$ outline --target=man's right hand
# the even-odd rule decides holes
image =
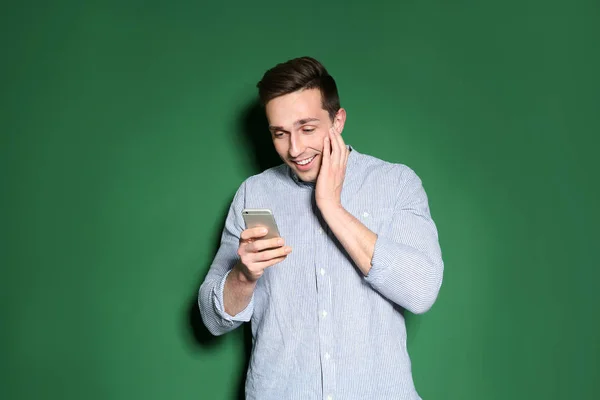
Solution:
[[[290,246],[284,246],[284,240],[281,238],[263,239],[267,232],[266,228],[259,227],[244,230],[241,234],[238,252],[240,259],[226,279],[223,295],[225,311],[231,315],[236,315],[247,307],[250,301],[258,279],[263,275],[265,269],[284,260],[291,251]]]
[[[285,245],[284,240],[280,237],[269,239],[262,239],[267,233],[267,229],[262,227],[257,227],[242,231],[238,251],[240,262],[235,266],[244,278],[251,282],[256,282],[263,274],[265,269],[278,263],[284,260],[291,251],[291,247]]]

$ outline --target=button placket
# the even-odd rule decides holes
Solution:
[[[320,226],[315,229],[315,263],[314,268],[316,280],[317,294],[317,307],[318,321],[319,347],[321,358],[322,386],[323,394],[331,395],[335,389],[335,369],[334,360],[331,353],[333,336],[332,338],[331,299],[331,283],[330,274],[326,271],[329,267],[328,260],[330,249],[330,245],[328,236],[323,228]]]

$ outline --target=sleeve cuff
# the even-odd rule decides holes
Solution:
[[[375,287],[383,287],[393,269],[393,266],[398,264],[402,261],[409,261],[412,257],[416,250],[409,246],[395,242],[379,235],[376,241],[373,255],[371,263],[371,268],[365,279],[368,282]]]
[[[213,295],[216,313],[229,325],[233,325],[235,321],[236,322],[249,322],[253,313],[254,305],[254,294],[253,294],[249,303],[246,308],[234,316],[232,316],[225,311],[224,304],[223,295],[225,283],[228,276],[231,271],[230,269],[224,276],[219,284],[214,289]]]
[[[368,282],[375,287],[381,286],[388,276],[392,262],[391,256],[393,253],[391,246],[395,245],[384,238],[378,235],[375,245],[369,272],[365,278],[367,282]]]

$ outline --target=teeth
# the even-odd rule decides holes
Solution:
[[[312,160],[315,156],[314,156],[310,158],[305,160],[296,162],[299,165],[305,165],[311,162]]]

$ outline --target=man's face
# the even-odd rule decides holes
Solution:
[[[266,105],[266,113],[275,149],[281,158],[297,175],[304,182],[315,182],[320,170],[325,137],[334,129],[341,134],[345,120],[345,111],[341,109],[332,122],[327,111],[322,108],[321,94],[319,89],[309,89],[295,92],[272,99]]]

